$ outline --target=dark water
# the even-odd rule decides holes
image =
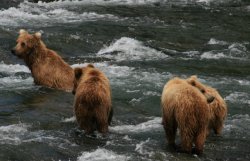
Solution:
[[[35,160],[76,160],[80,161],[97,160],[115,160],[119,161],[126,160],[178,160],[216,160],[245,161],[250,160],[250,44],[250,2],[246,0],[165,0],[103,0],[63,1],[47,3],[41,2],[37,3],[2,0],[0,6],[0,77],[0,160],[16,160],[20,161]],[[26,29],[31,32],[41,31],[43,40],[49,48],[56,50],[66,61],[74,67],[92,63],[105,72],[111,82],[113,98],[114,119],[110,128],[110,134],[106,139],[99,136],[95,138],[83,136],[74,120],[72,111],[73,95],[63,92],[34,85],[30,72],[22,61],[11,55],[10,50],[14,45],[20,28]],[[172,76],[179,76],[185,78],[194,74],[198,75],[201,81],[218,89],[228,105],[229,112],[223,132],[222,137],[209,136],[205,144],[204,154],[198,157],[173,152],[167,146],[161,121],[160,98],[163,86]]]

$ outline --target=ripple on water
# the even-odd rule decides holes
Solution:
[[[226,124],[224,128],[224,132],[225,136],[228,136],[236,138],[246,139],[250,137],[250,118],[248,114],[237,114],[232,116],[231,116],[226,120]]]
[[[115,152],[105,149],[101,148],[100,148],[97,149],[97,150],[90,152],[84,152],[76,159],[79,161],[102,161],[100,160],[107,161],[125,161],[129,160],[130,157],[129,156],[116,154]]]
[[[113,126],[109,128],[110,130],[110,131],[122,134],[125,133],[125,134],[130,133],[136,133],[152,131],[162,130],[161,119],[160,117],[157,117],[153,119],[136,125],[123,125]]]

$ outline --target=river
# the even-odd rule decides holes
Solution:
[[[192,161],[225,161],[245,161],[250,160],[250,2],[246,0],[81,0],[67,0],[51,2],[41,2],[35,3],[19,0],[12,1],[2,0],[0,4],[0,146],[0,160],[21,161],[40,161],[44,160],[49,161],[147,161],[181,161],[185,160]],[[22,60],[12,55],[10,51],[15,44],[19,29],[25,29],[32,33],[39,31],[42,33],[42,39],[48,47],[58,52],[72,67],[83,66],[88,63],[92,63],[106,74],[110,80],[112,91],[112,102],[114,110],[114,115],[109,135],[104,139],[98,133],[96,137],[86,137],[79,129],[73,116],[73,94],[34,85],[31,73]],[[207,138],[204,149],[204,154],[200,156],[177,153],[168,148],[161,120],[160,96],[164,85],[167,81],[175,76],[186,78],[192,75],[197,75],[200,81],[217,89],[225,100],[228,106],[228,114],[222,136],[211,135]]]

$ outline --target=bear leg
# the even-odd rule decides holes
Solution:
[[[101,108],[98,109],[100,110],[96,110],[96,116],[97,130],[101,133],[106,134],[108,131],[108,119],[107,112],[105,107],[101,107]]]
[[[95,124],[93,121],[92,117],[88,117],[83,120],[82,118],[79,122],[80,128],[84,130],[86,132],[84,133],[88,135],[94,132],[95,126],[94,128]]]
[[[111,123],[113,115],[113,108],[111,106],[111,110],[108,116],[108,125],[111,125]]]
[[[220,135],[222,131],[223,127],[223,120],[218,120],[216,121],[215,121],[213,129],[215,134],[218,135]]]
[[[202,154],[204,146],[204,145],[206,138],[207,130],[205,127],[204,129],[200,131],[197,135],[195,139],[195,154],[199,155]]]
[[[163,117],[162,123],[163,123],[164,128],[166,136],[169,146],[174,147],[175,147],[175,138],[177,130],[177,123],[174,121],[170,122],[170,121],[165,118],[167,117]]]
[[[181,150],[179,152],[191,153],[192,151],[192,145],[193,139],[192,132],[189,131],[185,129],[180,129],[181,145]]]

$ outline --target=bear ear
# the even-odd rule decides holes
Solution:
[[[196,86],[196,82],[193,80],[189,81],[189,82],[192,86]]]
[[[87,67],[94,68],[95,68],[93,64],[88,64]]]
[[[41,32],[37,32],[33,35],[36,35],[34,36],[40,39],[42,34]]]
[[[198,79],[197,75],[192,75],[190,78],[194,80],[197,80]]]
[[[27,31],[23,29],[20,29],[19,32],[20,35],[23,34],[27,33]]]
[[[195,86],[196,85],[196,81],[194,79],[193,80],[191,76],[190,78],[189,78],[186,80],[190,85]]]
[[[74,69],[75,77],[77,79],[79,79],[81,77],[82,73],[82,69],[77,67],[77,68]]]
[[[191,75],[193,76],[190,76],[187,80],[188,83],[193,86],[196,86],[196,82],[198,78],[197,77],[196,75]]]

